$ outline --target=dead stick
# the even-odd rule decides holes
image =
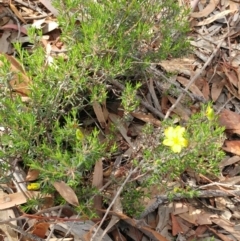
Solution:
[[[228,190],[228,192],[225,191],[227,190],[200,190],[202,191],[198,191],[198,193],[196,196],[196,198],[205,198],[220,197],[235,196],[239,196],[240,194],[240,190]],[[169,202],[169,197],[166,195],[158,195],[160,196],[156,196],[156,201],[145,210],[141,213],[140,218],[141,219],[148,215],[150,213],[154,211],[158,208],[158,206],[163,204]],[[172,198],[170,199],[173,201],[178,201],[182,199],[187,199],[187,197],[182,194],[177,194]]]
[[[187,85],[185,89],[187,91],[200,75],[206,68],[210,63],[217,53],[226,37],[227,37],[229,33],[226,33],[223,38],[219,43],[216,48],[206,62],[202,68],[202,69],[197,72],[190,81]],[[183,91],[179,96],[177,100],[176,101],[167,112],[164,118],[165,121],[169,116],[170,114],[180,101],[183,97],[184,95]]]

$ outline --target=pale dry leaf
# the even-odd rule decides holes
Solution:
[[[238,9],[239,11],[239,3],[238,3],[234,1],[230,1],[229,4],[229,9],[233,11],[237,11],[235,12],[239,14]],[[233,17],[233,22],[234,20],[237,21],[235,20],[237,16],[238,17],[237,15],[234,19]]]
[[[194,12],[189,15],[194,18],[199,18],[206,17],[215,10],[216,6],[218,5],[220,0],[210,0],[209,4],[202,10],[199,12]]]
[[[234,189],[234,185],[239,185],[240,183],[240,176],[235,176],[233,177],[228,177],[223,180],[220,181],[220,183],[227,184],[233,186],[230,188]]]
[[[212,222],[216,224],[231,234],[238,240],[240,240],[240,232],[235,230],[235,224],[220,217],[215,217],[217,218],[212,218]]]
[[[213,214],[200,209],[197,209],[191,206],[189,206],[189,212],[183,213],[178,215],[180,216],[180,217],[189,222],[197,226],[198,225],[207,225],[212,224],[211,218],[216,217],[216,214]]]
[[[79,204],[78,199],[75,193],[72,188],[68,186],[65,182],[61,181],[62,182],[54,182],[53,185],[55,188],[59,193],[66,201],[74,206],[78,206]]]
[[[22,22],[26,24],[26,22],[23,18],[21,14],[15,6],[15,5],[10,2],[9,5],[11,9],[14,13]]]
[[[162,60],[159,64],[166,72],[171,73],[188,73],[190,76],[192,72],[194,67],[195,67],[195,60],[194,56],[190,55],[188,57],[182,58],[172,58],[168,60]]]
[[[201,26],[209,24],[213,22],[218,19],[220,19],[229,14],[230,13],[235,12],[232,10],[224,10],[226,11],[219,12],[219,13],[204,20],[196,24],[196,26]]]
[[[3,238],[2,240],[16,241],[20,240],[18,238],[18,234],[16,232],[9,228],[7,224],[1,224],[1,229],[0,227],[1,234],[0,236],[5,236],[4,240]],[[11,218],[15,218],[15,214],[13,210],[14,209],[7,208],[9,209],[0,210],[0,220],[8,220],[11,216]],[[0,199],[8,198],[8,195],[5,193],[4,192],[2,188],[0,188]],[[11,223],[17,226],[17,221],[12,221]]]
[[[7,31],[4,31],[0,39],[0,52],[3,53],[8,53],[8,51],[10,43],[8,39],[10,37],[11,33],[12,32],[5,30]]]
[[[172,213],[174,215],[175,215],[183,213],[188,212],[188,205],[181,202],[176,202],[174,203],[174,207]]]
[[[28,196],[33,197],[38,197],[40,194],[40,192],[36,191],[28,191],[24,193],[22,192],[20,192],[9,194],[8,195],[4,197],[0,197],[0,210],[2,210],[8,208],[14,207],[18,205],[23,204],[27,202],[27,198]]]
[[[39,0],[53,15],[58,16],[59,12],[58,11],[52,4],[52,0]]]
[[[58,23],[54,21],[50,21],[50,22],[45,23],[44,27],[42,29],[43,34],[49,33],[50,32],[58,28],[59,26],[59,24]]]

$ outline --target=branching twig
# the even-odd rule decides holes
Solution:
[[[138,96],[136,96],[136,97],[145,108],[146,108],[154,114],[160,118],[163,119],[164,117],[163,113],[162,113],[158,110],[152,106],[148,103],[143,100]],[[124,85],[120,84],[117,80],[113,79],[109,79],[110,84],[111,83],[120,89],[123,90],[125,89]]]
[[[220,197],[235,196],[239,196],[240,194],[240,190],[227,190],[227,193],[226,190],[200,190],[202,191],[198,191],[197,198],[205,198]],[[155,203],[154,203],[141,213],[140,218],[141,219],[148,215],[150,213],[154,211],[158,208],[158,206],[164,203],[169,202],[169,197],[166,195],[159,195],[161,196],[157,196],[156,199]],[[171,197],[171,201],[178,201],[184,198],[184,199],[188,198],[182,194],[176,194],[172,199]]]
[[[191,86],[197,79],[200,75],[206,68],[211,62],[212,60],[216,55],[221,46],[225,39],[228,35],[230,33],[226,33],[223,38],[219,43],[216,48],[208,59],[205,63],[201,70],[198,71],[193,77],[188,84],[185,89],[187,91]],[[165,121],[169,116],[170,114],[180,101],[183,98],[184,94],[185,93],[181,93],[176,101],[167,112],[164,118]]]
[[[123,182],[121,186],[118,190],[116,194],[111,203],[106,211],[106,212],[97,228],[95,233],[93,235],[91,239],[91,241],[93,241],[97,234],[97,233],[101,227],[101,226],[105,220],[107,216],[108,215],[110,210],[118,197],[121,193],[124,187],[132,175],[136,172],[137,172],[138,168],[139,167],[137,167],[132,170],[130,170],[130,171],[124,182]]]

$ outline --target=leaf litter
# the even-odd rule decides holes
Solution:
[[[127,124],[122,121],[121,107],[118,102],[113,108],[107,103],[93,103],[94,112],[96,116],[95,121],[99,122],[102,129],[107,132],[111,122],[118,127],[119,132],[116,136],[124,153],[117,156],[113,162],[107,166],[107,172],[104,168],[103,159],[96,163],[92,179],[92,185],[98,188],[100,192],[104,190],[109,193],[109,200],[113,199],[119,189],[113,188],[111,181],[104,183],[104,177],[109,179],[114,176],[120,179],[129,176],[129,166],[119,166],[124,156],[130,157],[134,150],[139,150],[145,141],[137,124],[132,121],[133,119],[152,124],[157,128],[161,127],[160,118],[173,113],[183,120],[187,120],[197,107],[184,105],[185,101],[199,99],[204,102],[212,100],[216,111],[220,113],[219,117],[220,124],[226,128],[227,139],[223,144],[223,148],[229,155],[219,164],[223,175],[212,181],[205,177],[193,175],[189,172],[188,183],[198,184],[200,192],[199,198],[184,200],[179,195],[166,204],[167,198],[164,193],[156,192],[153,188],[152,197],[148,200],[140,220],[136,220],[127,216],[122,212],[121,199],[117,195],[113,205],[113,209],[107,213],[111,220],[105,231],[98,228],[101,232],[99,238],[109,240],[123,240],[130,237],[134,240],[170,240],[176,237],[180,240],[202,240],[213,235],[221,240],[240,240],[240,208],[239,201],[240,192],[239,187],[240,142],[239,138],[240,132],[240,64],[239,45],[237,39],[239,35],[239,2],[228,0],[224,1],[216,0],[208,1],[192,1],[192,10],[190,18],[192,28],[191,41],[193,48],[193,55],[177,59],[171,58],[151,66],[148,70],[154,76],[160,76],[167,81],[158,82],[155,78],[149,80],[147,89],[148,103],[140,95],[141,105],[139,109],[131,113],[132,120]],[[0,52],[10,61],[10,68],[14,74],[9,82],[13,91],[13,95],[20,96],[24,102],[29,99],[31,81],[26,72],[14,56],[15,50],[13,44],[18,41],[22,43],[28,43],[27,29],[29,25],[42,29],[44,35],[39,39],[46,50],[46,64],[52,64],[55,56],[60,55],[67,59],[67,47],[60,40],[61,32],[55,17],[59,14],[50,1],[38,0],[43,5],[36,5],[31,2],[15,0],[6,5],[4,1],[0,1]],[[68,207],[53,207],[49,197],[41,196],[45,203],[46,210],[42,210],[37,206],[35,216],[28,216],[26,223],[32,227],[30,237],[34,240],[45,240],[46,237],[50,238],[54,230],[61,230],[63,240],[77,240],[81,237],[85,240],[90,240],[96,230],[100,220],[91,221],[88,217],[73,216],[74,212]],[[28,195],[40,197],[40,192],[30,192],[21,188],[14,193],[1,193],[0,201],[1,219],[1,230],[8,239],[15,240],[17,232],[23,235],[29,233],[22,227],[17,229],[17,224],[12,222],[6,230],[7,221],[15,218],[14,214],[8,215],[16,206],[26,203]],[[67,202],[75,206],[79,205],[77,195],[65,182],[55,182],[53,186]],[[99,214],[100,219],[106,211],[100,196],[96,195],[93,202],[93,207]],[[179,102],[178,95],[172,93],[159,97],[159,94],[170,88],[171,84],[177,85],[181,93],[185,93]],[[19,183],[27,181],[34,181],[39,174],[33,171],[23,177],[14,172],[19,178]],[[51,224],[51,217],[41,215],[48,212],[59,226]],[[123,90],[119,83],[111,82],[114,88]],[[173,77],[167,78],[166,73],[174,73]],[[181,184],[177,181],[171,184],[176,187]],[[85,119],[85,123],[91,123],[90,119]],[[174,110],[170,109],[171,105],[176,105]],[[134,132],[134,127],[140,131]],[[15,189],[8,187],[7,191]],[[19,220],[25,215],[19,215]],[[109,237],[106,232],[113,236]]]

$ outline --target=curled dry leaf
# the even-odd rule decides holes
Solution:
[[[45,236],[47,232],[50,225],[49,223],[43,222],[42,223],[38,223],[34,225],[32,233],[33,234],[41,238],[45,238]]]
[[[34,181],[38,178],[39,174],[39,171],[34,169],[29,169],[26,177],[26,181]]]
[[[75,193],[72,188],[68,186],[65,182],[61,181],[62,182],[54,182],[53,185],[55,188],[64,199],[69,203],[75,206],[78,206],[79,204],[78,199]]]
[[[22,66],[14,57],[7,55],[4,54],[4,57],[9,61],[11,65],[10,67],[10,71],[13,73],[12,78],[10,81],[10,84],[13,90],[14,91],[22,95],[28,95],[30,92],[29,86],[31,82],[31,81],[27,75],[26,74]],[[0,60],[0,68],[3,64]]]
[[[195,12],[191,13],[191,17],[195,18],[199,18],[206,17],[215,10],[216,6],[218,5],[220,0],[211,0],[207,6],[201,11],[199,12]]]

